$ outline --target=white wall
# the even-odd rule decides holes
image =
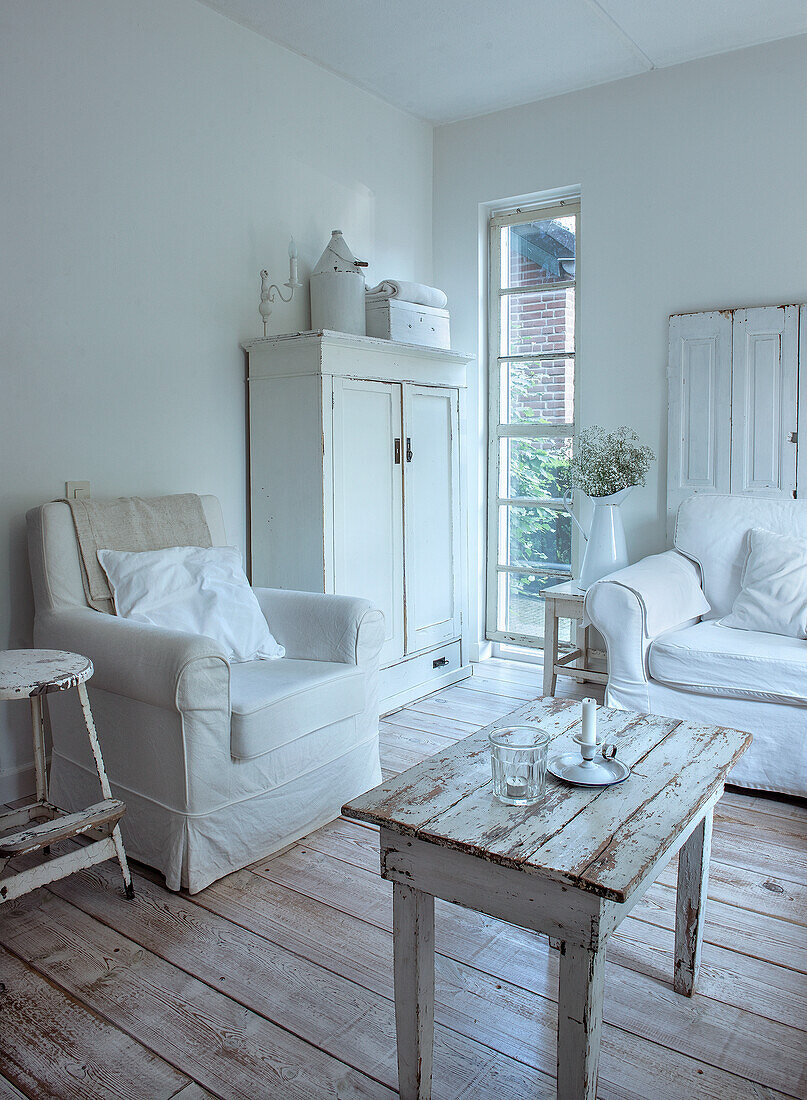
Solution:
[[[666,483],[666,352],[669,313],[807,300],[807,37],[802,37],[647,74],[589,90],[437,128],[435,135],[435,279],[450,295],[454,347],[485,353],[480,328],[480,204],[572,185],[582,190],[578,381],[581,424],[632,425],[659,454],[645,488],[634,493],[625,507],[631,558],[663,548]],[[479,637],[483,637],[484,511],[480,508],[471,538],[471,573],[479,575]],[[470,450],[484,462],[484,418],[472,397],[470,418],[477,427],[479,447]],[[483,466],[471,469],[472,484],[485,482]]]
[[[299,244],[301,277],[305,279],[335,227],[342,228],[353,251],[371,262],[368,279],[392,274],[429,281],[431,274],[432,129],[191,0],[0,0],[0,317],[2,376],[0,433],[3,491],[0,507],[0,647],[30,645],[32,610],[24,534],[25,509],[63,494],[65,479],[89,479],[95,496],[205,490],[221,497],[230,538],[243,546],[245,533],[244,364],[238,341],[259,334],[259,271],[265,265],[280,283],[288,277],[287,242],[292,231]],[[8,703],[0,713],[0,801],[30,787],[30,744],[24,706]],[[294,331],[308,326],[307,296],[275,312],[271,331]]]

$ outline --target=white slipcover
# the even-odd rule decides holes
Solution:
[[[667,632],[654,639],[649,652],[649,670],[651,679],[702,694],[728,696],[739,699],[748,698],[771,702],[807,705],[807,643],[800,639],[763,632],[730,629],[712,621],[703,621],[695,625]]]
[[[122,825],[129,854],[163,872],[168,887],[196,892],[218,878],[279,849],[339,814],[341,804],[381,781],[378,744],[378,660],[384,634],[382,614],[365,599],[255,588],[256,596],[278,642],[286,648],[287,658],[231,666],[213,639],[133,622],[94,611],[85,600],[73,520],[66,504],[57,501],[28,512],[29,551],[36,607],[35,644],[77,651],[91,658],[96,671],[88,687],[113,792],[128,804]],[[81,715],[71,692],[49,699],[54,737],[50,786],[53,800],[71,810],[89,804],[97,786]],[[218,502],[214,497],[202,498],[214,546],[227,544]]]
[[[750,528],[756,527],[807,538],[807,501],[770,500],[740,496],[707,495],[690,497],[678,510],[674,550],[654,556],[600,580],[586,592],[585,613],[606,640],[609,668],[606,705],[749,730],[755,739],[728,777],[731,784],[807,797],[807,641],[720,626],[714,621],[729,612],[738,594]]]

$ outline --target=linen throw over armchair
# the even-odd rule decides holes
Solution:
[[[364,599],[283,590],[253,589],[275,637],[286,650],[285,659],[230,664],[211,638],[141,624],[93,609],[87,601],[74,519],[66,502],[54,502],[31,510],[27,515],[30,558],[35,600],[35,645],[77,651],[92,659],[95,670],[90,696],[113,791],[128,803],[125,838],[129,855],[163,872],[169,889],[196,892],[211,882],[290,843],[338,815],[342,804],[381,781],[378,742],[378,659],[384,635],[383,614]],[[55,716],[50,788],[57,803],[70,809],[87,804],[94,773],[78,708],[67,693],[49,701]],[[199,497],[212,544],[227,545],[219,501],[214,496]]]
[[[807,797],[807,640],[760,631],[730,628],[718,622],[730,613],[739,590],[752,527],[807,539],[807,501],[724,495],[695,495],[679,505],[673,550],[646,558],[597,582],[586,592],[585,613],[606,640],[609,671],[605,705],[751,731],[754,741],[727,778],[734,785]]]

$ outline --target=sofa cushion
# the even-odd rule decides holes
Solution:
[[[774,533],[807,538],[807,500],[789,500],[743,496],[695,494],[681,504],[677,516],[674,543],[676,549],[701,566],[703,591],[712,608],[712,617],[718,618],[729,613],[741,588],[741,576],[747,553],[747,533],[751,528],[758,527]]]
[[[807,706],[807,641],[763,632],[732,630],[711,620],[661,634],[652,644],[649,651],[649,671],[652,679],[673,687],[684,687],[691,692]]]
[[[320,728],[360,713],[365,706],[365,674],[358,666],[341,663],[283,658],[275,661],[252,661],[231,666],[231,755],[240,759],[254,758],[306,735]]]

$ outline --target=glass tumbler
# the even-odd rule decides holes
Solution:
[[[517,806],[533,804],[541,800],[544,794],[549,735],[538,726],[516,726],[496,728],[489,736],[491,748],[491,765],[494,795],[503,803]]]

